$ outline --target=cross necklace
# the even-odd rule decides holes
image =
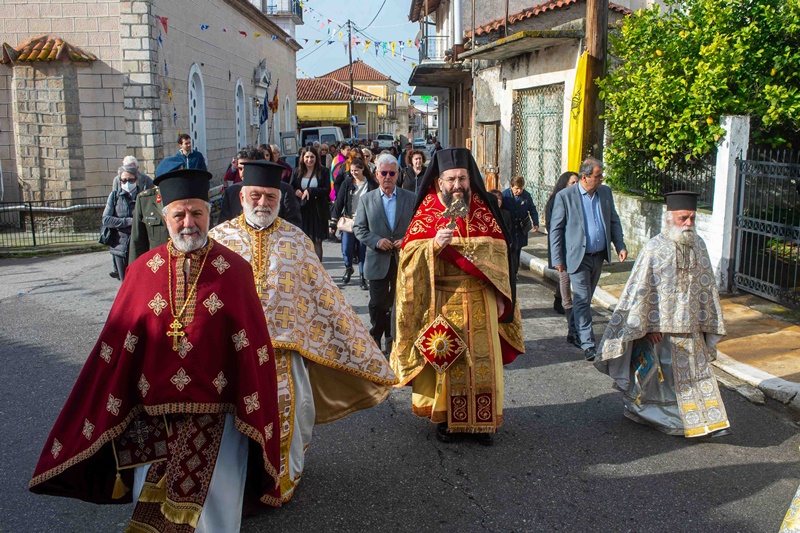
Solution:
[[[174,249],[172,242],[170,240],[168,247],[170,252],[168,263],[168,283],[170,310],[173,320],[169,326],[170,330],[166,332],[167,336],[172,338],[173,342],[172,350],[176,352],[180,351],[180,340],[187,334],[183,331],[184,325],[181,321],[187,307],[188,302],[191,301],[193,295],[196,291],[198,283],[211,248],[210,245],[204,255],[196,279],[192,284],[181,309],[176,314],[173,298],[171,266],[172,262],[172,253]]]

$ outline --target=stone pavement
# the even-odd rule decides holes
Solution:
[[[726,380],[728,384],[753,401],[764,403],[759,392],[790,407],[794,412],[800,412],[800,328],[800,313],[755,296],[743,294],[721,294],[722,305],[728,334],[718,346],[718,356],[715,366],[733,378]],[[634,262],[630,259],[623,263],[617,262],[611,265],[605,264],[594,298],[594,304],[610,310],[614,309],[623,290]],[[521,257],[521,266],[544,278],[557,282],[557,271],[547,268],[547,236],[538,232],[531,235],[528,246],[524,248]]]

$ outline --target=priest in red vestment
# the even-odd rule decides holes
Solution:
[[[276,370],[271,342],[249,264],[224,246],[207,237],[209,226],[208,182],[212,174],[198,170],[178,170],[158,177],[171,241],[146,253],[130,266],[102,332],[46,442],[30,484],[31,492],[72,497],[99,504],[137,502],[127,531],[239,531],[242,505],[279,505],[278,475],[279,453]]]
[[[414,216],[405,236],[399,260],[396,303],[396,340],[391,356],[391,365],[402,386],[410,383],[412,387],[412,411],[437,423],[437,437],[444,442],[452,441],[454,433],[475,433],[482,444],[491,445],[492,436],[502,424],[503,388],[503,367],[525,351],[521,328],[521,316],[515,300],[513,254],[509,254],[509,235],[495,201],[489,197],[471,153],[462,147],[437,151],[420,185]]]

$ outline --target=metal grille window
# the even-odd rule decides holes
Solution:
[[[526,188],[531,194],[539,212],[542,213],[547,199],[553,188],[562,168],[562,137],[564,106],[564,83],[551,85],[517,91],[515,95],[513,120],[515,136],[515,154],[514,175],[524,176],[526,183]]]
[[[207,155],[206,146],[205,101],[204,86],[200,70],[197,65],[193,65],[190,70],[189,87],[189,134],[192,140],[193,147],[205,155]]]

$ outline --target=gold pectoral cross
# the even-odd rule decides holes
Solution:
[[[173,341],[173,351],[179,351],[179,338],[184,337],[186,332],[180,331],[183,327],[183,324],[179,320],[175,319],[169,326],[171,330],[166,333],[168,337],[172,337]]]
[[[453,199],[448,207],[442,214],[442,218],[451,218],[447,225],[447,229],[455,229],[457,226],[457,218],[465,218],[469,213],[466,203],[461,199]]]

